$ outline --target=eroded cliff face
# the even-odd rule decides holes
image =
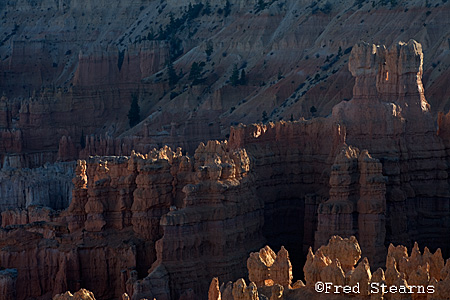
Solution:
[[[361,40],[394,44],[399,40],[417,39],[427,54],[423,62],[423,78],[433,116],[439,111],[447,111],[449,95],[447,84],[449,57],[449,2],[427,3],[419,1],[388,2],[384,1],[346,2],[281,0],[255,5],[254,1],[232,0],[228,2],[212,1],[199,2],[155,1],[33,1],[20,0],[1,3],[3,33],[0,44],[0,163],[15,167],[37,168],[48,162],[87,159],[90,155],[113,156],[129,155],[133,149],[143,154],[161,146],[181,147],[192,155],[200,142],[229,137],[231,124],[291,120],[329,115],[336,104],[352,98],[353,77],[347,68],[352,46]],[[133,97],[139,100],[141,122],[130,129],[127,114]],[[382,89],[386,99],[397,94],[396,79],[385,81],[379,79],[377,85]],[[240,75],[244,71],[244,79],[234,86],[230,81],[235,63]],[[201,65],[196,80],[189,74],[194,61]],[[399,73],[394,67],[378,77],[384,78]],[[63,191],[70,182],[66,179],[56,189]],[[364,143],[359,146],[360,150],[367,148]],[[397,59],[393,53],[388,59]]]
[[[9,210],[2,213],[3,238],[2,267],[8,268],[14,266],[19,269],[17,281],[17,299],[27,299],[31,297],[44,298],[69,290],[85,287],[94,291],[98,298],[110,299],[127,291],[132,299],[140,297],[155,297],[163,299],[178,299],[181,293],[192,288],[194,295],[200,295],[208,284],[212,271],[229,280],[245,271],[244,263],[249,249],[257,249],[264,241],[261,228],[263,224],[263,202],[253,196],[252,180],[248,175],[250,161],[245,150],[230,150],[225,142],[210,141],[207,145],[200,144],[193,157],[183,156],[180,149],[174,152],[168,147],[143,155],[134,153],[129,157],[92,157],[87,161],[78,161],[71,204],[67,210],[57,212],[51,209],[31,206],[24,210]],[[140,281],[148,271],[148,276]],[[45,274],[38,273],[45,270]]]
[[[5,153],[29,155],[44,151],[51,154],[39,161],[37,167],[47,161],[76,159],[88,138],[91,147],[87,155],[130,155],[129,148],[144,152],[144,145],[182,147],[192,154],[199,143],[212,139],[226,138],[231,124],[273,121],[328,115],[334,106],[344,99],[351,99],[353,80],[347,69],[351,47],[361,39],[393,45],[399,40],[413,38],[420,42],[428,55],[423,64],[425,83],[434,112],[448,110],[448,91],[446,84],[448,57],[449,4],[442,2],[433,5],[419,1],[389,2],[366,1],[334,3],[323,1],[277,1],[256,5],[253,1],[231,0],[228,5],[219,1],[198,2],[158,1],[45,1],[37,2],[21,0],[2,3],[2,38],[0,42],[0,89],[3,94],[0,102],[1,160]],[[127,115],[133,97],[137,97],[141,108],[141,124],[130,130]],[[232,85],[229,80],[235,63],[246,75],[241,84]],[[196,82],[189,75],[193,62],[203,63]],[[101,144],[100,140],[115,140],[113,148]],[[173,62],[170,82],[167,61]],[[127,151],[119,150],[125,143]]]
[[[247,265],[253,269],[248,275],[255,283],[248,286],[242,280],[223,289],[224,299],[256,299],[259,287],[274,283],[272,298],[278,300],[294,278],[303,277],[294,267],[304,265],[307,252],[309,257],[304,270],[306,278],[325,278],[345,282],[347,272],[353,270],[362,250],[366,257],[353,272],[367,281],[369,267],[383,266],[389,243],[412,245],[412,240],[428,244],[433,251],[441,246],[444,256],[449,255],[450,247],[445,241],[450,230],[449,209],[447,116],[441,116],[437,135],[421,81],[423,58],[421,45],[412,40],[389,48],[363,43],[355,45],[350,55],[349,69],[355,77],[354,98],[334,107],[332,115],[326,118],[254,125],[241,125],[231,128],[229,141],[201,143],[192,156],[166,147],[141,154],[133,151],[130,156],[94,156],[77,162],[71,203],[67,210],[56,212],[48,208],[32,206],[26,210],[8,210],[1,215],[5,245],[0,251],[2,267],[19,269],[17,280],[17,298],[38,297],[86,287],[103,299],[117,298],[124,292],[133,300],[144,298],[171,299],[202,299],[206,297],[211,277],[217,276],[222,282],[244,276],[246,255],[267,243],[270,247],[291,249],[292,268],[284,249],[276,255],[270,248],[252,256]],[[345,257],[333,250],[335,239],[330,242],[330,247],[321,247],[336,233],[346,238]],[[33,255],[50,256],[52,268],[42,276],[36,273],[44,259],[32,260]],[[442,263],[427,260],[434,277]],[[99,143],[113,149],[119,149],[112,138]],[[21,288],[28,278],[37,283]],[[410,263],[404,262],[402,268],[409,274]],[[39,278],[58,278],[52,284]],[[356,247],[356,239],[349,236],[356,236],[362,243]],[[396,251],[392,256],[404,261]],[[394,277],[394,282],[405,279],[401,276]],[[100,140],[92,139],[91,148]],[[311,246],[318,250],[314,255]]]
[[[304,266],[305,282],[299,280],[292,283],[292,268],[288,252],[283,246],[277,254],[267,245],[258,252],[250,253],[247,263],[249,278],[249,286],[243,277],[234,282],[221,283],[217,277],[213,278],[210,284],[208,292],[208,300],[256,300],[260,299],[281,300],[322,299],[384,299],[446,299],[450,298],[449,279],[450,259],[445,263],[439,248],[433,255],[426,246],[422,255],[416,242],[410,256],[406,247],[401,245],[397,246],[389,245],[385,268],[379,268],[373,273],[367,257],[362,258],[362,253],[357,240],[354,236],[344,239],[339,236],[332,236],[329,241],[315,252],[309,249],[306,262]],[[82,289],[73,295],[83,295],[88,299],[94,299],[93,293]],[[64,299],[71,299],[72,294],[68,292],[63,295],[57,295],[53,300]],[[121,299],[130,300],[129,294],[123,293]],[[179,299],[195,299],[183,296]]]
[[[75,165],[73,162],[62,163],[61,162],[53,164],[47,164],[43,167],[31,169],[25,168],[13,168],[5,165],[0,171],[0,211],[4,211],[10,208],[25,208],[31,205],[37,205],[46,206],[57,210],[61,210],[67,208],[71,200],[72,194],[72,185],[70,182],[74,175],[73,169]]]

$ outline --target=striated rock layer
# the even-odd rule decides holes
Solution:
[[[46,164],[43,167],[31,169],[25,168],[25,169],[7,166],[0,169],[0,212],[4,211],[10,208],[25,208],[31,205],[36,205],[47,206],[57,210],[68,208],[72,195],[72,185],[70,181],[74,175],[73,169],[75,164],[72,162],[60,163]]]
[[[47,208],[32,206],[25,210],[9,210],[2,214],[3,235],[0,256],[1,267],[18,269],[17,298],[40,297],[86,287],[103,299],[117,298],[125,292],[130,299],[205,299],[212,276],[224,282],[244,275],[246,255],[267,243],[270,247],[291,249],[292,266],[304,265],[307,252],[310,258],[304,270],[307,286],[319,277],[346,283],[348,271],[368,281],[369,267],[384,266],[388,243],[412,245],[412,240],[428,244],[433,251],[440,246],[445,257],[450,254],[450,245],[446,242],[450,229],[448,170],[448,116],[441,116],[437,135],[421,83],[423,55],[420,44],[412,40],[390,48],[362,43],[353,46],[348,67],[355,77],[354,98],[336,105],[328,118],[232,127],[228,141],[201,143],[192,156],[167,148],[149,150],[139,154],[133,151],[130,156],[97,156],[78,161],[73,182],[72,200],[67,211],[54,212]],[[255,283],[247,286],[242,280],[225,286],[222,299],[256,299],[258,287],[273,284],[271,298],[278,300],[294,279],[301,277],[301,270],[292,268],[283,249],[277,254],[267,248],[247,261],[252,270],[248,275]],[[434,277],[441,268],[441,261],[426,258]],[[420,282],[427,268],[421,263],[421,272],[411,276],[412,282]],[[404,279],[389,268],[386,274],[396,284]],[[114,140],[100,140],[100,144],[123,151]],[[37,256],[51,261],[45,274],[38,274],[45,259],[33,260]],[[332,238],[329,247],[321,247],[336,233],[348,239],[342,242]],[[399,250],[392,255],[402,264],[403,257]],[[362,251],[368,257],[355,267]],[[94,137],[87,147],[95,147],[97,141]],[[335,252],[334,242],[345,252]],[[218,296],[214,285],[209,293]],[[314,255],[309,246],[319,249]],[[33,283],[24,286],[30,277]],[[409,268],[410,262],[399,268]]]
[[[99,140],[114,139],[114,149],[120,149],[122,144],[142,152],[143,144],[181,146],[192,154],[200,141],[227,137],[230,125],[268,120],[275,121],[327,115],[339,101],[351,99],[353,79],[347,67],[353,45],[363,39],[392,45],[398,41],[413,38],[420,42],[428,55],[423,64],[425,85],[435,113],[449,110],[450,91],[447,86],[449,58],[450,3],[446,1],[429,2],[413,1],[344,1],[340,2],[300,0],[266,1],[255,6],[255,1],[242,0],[190,2],[182,1],[95,0],[37,1],[16,0],[0,2],[3,15],[0,48],[0,160],[5,153],[26,156],[52,152],[40,162],[55,161],[58,151],[60,159],[75,159],[85,146],[85,138],[97,137],[88,155],[129,155],[130,151],[120,153],[102,145]],[[143,122],[130,130],[127,115],[133,97],[138,97]],[[243,84],[233,86],[229,81],[234,65],[246,74]],[[193,62],[202,64],[201,76],[195,81],[189,75]],[[173,65],[173,72],[166,67],[169,60]],[[128,135],[142,141],[130,142]]]
[[[362,258],[362,253],[358,242],[354,236],[344,239],[339,236],[332,236],[328,242],[314,253],[310,247],[304,267],[306,285],[302,280],[292,283],[291,265],[288,252],[283,246],[277,254],[267,245],[258,252],[251,253],[247,261],[247,265],[250,282],[248,286],[244,279],[240,278],[235,282],[230,281],[221,285],[217,277],[213,278],[210,284],[208,292],[208,300],[252,300],[265,299],[278,300],[323,299],[350,299],[450,299],[449,280],[450,259],[445,263],[439,248],[433,255],[426,246],[422,255],[416,242],[409,256],[406,247],[401,245],[397,246],[389,245],[385,268],[378,268],[375,272],[371,271],[370,265],[366,257]],[[79,299],[71,297],[86,297],[81,299],[94,299],[92,293],[83,289],[73,295],[69,291],[62,295],[57,295],[52,299]],[[124,293],[122,299],[129,299],[128,294]],[[179,299],[194,299],[182,297]],[[323,287],[320,283],[326,283]]]

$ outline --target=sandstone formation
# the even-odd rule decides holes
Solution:
[[[388,243],[411,245],[414,239],[434,249],[442,245],[444,257],[450,254],[448,246],[438,244],[448,233],[448,158],[450,154],[449,115],[441,113],[437,137],[434,122],[437,111],[448,111],[449,2],[379,1],[327,1],[265,1],[261,8],[253,1],[190,1],[164,1],[42,1],[1,1],[2,25],[0,49],[0,211],[4,212],[3,226],[40,221],[67,222],[71,233],[86,228],[98,233],[112,228],[124,230],[132,226],[140,239],[149,239],[149,252],[139,270],[139,279],[144,278],[156,257],[155,241],[164,237],[163,251],[181,232],[170,232],[158,223],[171,206],[182,207],[185,185],[194,184],[194,180],[172,175],[148,187],[142,176],[159,176],[178,167],[165,164],[162,171],[128,171],[111,161],[102,166],[102,180],[94,189],[78,189],[74,194],[78,197],[67,213],[50,212],[67,208],[72,197],[71,182],[73,175],[66,167],[44,167],[46,162],[88,160],[90,155],[129,156],[133,150],[145,154],[164,145],[183,148],[190,161],[199,143],[212,139],[228,139],[227,152],[244,148],[250,161],[247,180],[236,189],[252,186],[254,221],[252,230],[265,238],[241,251],[247,253],[267,244],[277,249],[284,245],[291,250],[293,264],[302,264],[309,245],[320,247],[332,234],[356,235],[372,266],[381,266]],[[129,128],[127,114],[133,98],[138,98],[142,123]],[[233,86],[229,80],[235,65],[247,75],[243,83]],[[193,61],[204,65],[198,83],[188,77]],[[144,203],[139,193],[164,193],[153,203]],[[397,45],[397,40],[419,40],[426,55],[422,57],[418,44]],[[363,44],[360,39],[394,45],[391,49]],[[206,185],[188,196],[209,198]],[[170,62],[176,75],[176,82],[169,78]],[[265,122],[261,125],[238,126],[239,123]],[[233,211],[221,220],[235,219]],[[195,242],[192,248],[210,249]],[[244,241],[246,234],[237,234],[238,241]],[[424,86],[431,109],[424,100]],[[302,120],[329,115],[327,119]],[[171,184],[173,197],[165,194]],[[208,270],[208,277],[220,275]],[[180,223],[169,228],[190,226]],[[206,278],[200,285],[207,289]],[[273,123],[282,119],[295,121]],[[181,162],[189,170],[190,163]],[[213,197],[223,193],[216,190]],[[182,289],[192,286],[187,282]]]
[[[155,277],[162,278],[162,269],[170,275],[171,297],[177,298],[179,292],[191,288],[199,298],[211,280],[207,275],[212,273],[231,279],[234,274],[243,272],[246,250],[257,247],[263,240],[261,233],[262,221],[262,202],[253,196],[253,188],[247,174],[249,167],[249,160],[245,150],[230,151],[225,143],[210,142],[206,145],[200,144],[193,158],[182,156],[173,159],[171,171],[177,177],[172,177],[172,181],[185,187],[181,190],[167,188],[166,211],[159,222],[151,227],[160,225],[164,235],[155,243],[156,259],[147,277],[134,283],[134,293],[129,293],[133,300],[139,297],[158,298],[151,286],[162,287],[151,280]],[[150,212],[156,210],[150,206],[144,210]],[[138,189],[134,193],[135,201],[139,193]],[[142,199],[147,202],[155,197]],[[133,212],[133,216],[141,214],[141,212]],[[223,266],[219,269],[215,268],[218,264]],[[148,171],[156,169],[147,167]],[[159,206],[164,203],[160,199]],[[160,173],[164,170],[159,166]],[[152,291],[143,293],[139,291]],[[196,284],[191,284],[194,279]],[[233,252],[228,251],[232,248]]]
[[[2,38],[0,42],[0,134],[0,158],[7,152],[27,156],[45,153],[49,154],[42,162],[73,158],[83,150],[86,136],[115,140],[115,150],[128,142],[127,137],[138,140],[147,138],[156,148],[169,143],[173,148],[181,146],[192,154],[199,143],[212,139],[224,138],[233,124],[265,121],[263,113],[272,121],[327,115],[339,101],[352,98],[352,77],[347,68],[351,47],[361,40],[381,41],[388,45],[410,38],[420,41],[428,55],[424,62],[423,71],[430,101],[436,112],[448,109],[449,92],[446,85],[448,58],[449,2],[438,2],[434,4],[411,1],[403,3],[384,1],[365,1],[336,3],[316,1],[267,1],[259,6],[252,1],[228,0],[228,5],[222,1],[183,2],[169,1],[162,3],[154,0],[141,3],[134,1],[89,1],[85,3],[69,0],[63,3],[51,1],[32,2],[21,0],[2,3],[0,7],[4,13]],[[129,131],[127,113],[133,96],[138,97],[141,108],[141,120],[147,120]],[[247,74],[244,83],[234,86],[228,82],[234,65]],[[199,79],[195,85],[189,75],[192,62],[205,63]],[[92,151],[87,155],[129,155],[130,151],[121,153],[96,145],[97,152]],[[176,80],[169,81],[168,61],[172,62]],[[141,152],[148,152],[137,148],[145,142],[137,142],[130,147]]]
[[[3,212],[2,223],[4,230],[2,238],[1,265],[6,268],[26,261],[18,274],[17,299],[52,295],[56,292],[86,287],[94,291],[99,298],[108,299],[127,291],[131,299],[151,298],[170,299],[182,297],[195,299],[209,282],[210,272],[217,272],[216,265],[221,262],[224,271],[215,273],[230,279],[242,273],[247,250],[258,247],[264,241],[261,234],[262,220],[262,203],[252,196],[250,181],[245,179],[249,170],[249,160],[245,150],[228,151],[226,143],[210,141],[207,145],[200,145],[193,157],[183,156],[180,149],[173,151],[167,147],[157,151],[153,150],[144,156],[133,152],[130,157],[93,157],[87,161],[77,161],[72,199],[68,210],[58,212],[46,207],[32,206],[25,210],[16,209]],[[38,275],[42,263],[48,264],[46,275]],[[141,280],[137,277],[150,268],[148,276]],[[30,254],[48,259],[29,260]],[[33,284],[27,284],[25,278],[32,278]],[[228,250],[231,246],[235,250],[229,257]],[[197,284],[193,285],[191,276],[195,276]],[[48,281],[49,277],[56,280]]]
[[[73,171],[74,163],[64,163],[46,164],[42,167],[32,169],[12,167],[4,165],[0,170],[0,211],[4,211],[10,208],[14,209],[19,208],[23,209],[33,205],[38,205],[47,206],[56,209],[63,209],[67,208],[71,200],[72,192],[72,186],[70,182],[74,175]]]
[[[16,299],[16,288],[17,274],[17,270],[15,269],[6,269],[0,271],[0,285],[1,289],[0,294],[0,299],[5,300],[12,300]]]
[[[247,267],[249,271],[249,277],[250,281],[254,282],[258,287],[266,285],[270,282],[270,284],[277,284],[283,286],[290,286],[292,282],[292,268],[287,250],[283,247],[280,250],[276,255],[268,245],[267,247],[261,249],[259,253],[251,253],[249,258],[247,261]]]
[[[70,292],[67,292],[63,294],[58,294],[53,297],[53,300],[95,300],[94,296],[92,293],[85,289],[80,289],[79,291],[72,295]]]
[[[421,80],[423,69],[423,54],[419,43],[410,41],[389,48],[362,43],[355,45],[350,55],[349,69],[355,77],[354,98],[336,105],[330,117],[305,120],[231,127],[229,140],[201,143],[192,155],[165,146],[159,150],[144,148],[142,154],[131,150],[134,143],[119,143],[120,139],[91,139],[84,149],[105,149],[130,150],[131,156],[93,156],[77,162],[70,205],[66,210],[58,211],[38,206],[5,211],[2,215],[0,267],[18,269],[16,285],[17,299],[49,297],[67,290],[90,289],[101,299],[116,299],[126,292],[130,299],[205,299],[209,289],[213,297],[218,297],[217,286],[210,287],[210,279],[215,276],[224,282],[244,276],[247,255],[266,244],[270,246],[248,259],[250,284],[242,280],[218,288],[223,299],[256,299],[260,292],[267,298],[279,299],[290,293],[298,293],[306,297],[311,294],[311,286],[321,278],[337,283],[358,282],[365,296],[372,276],[369,266],[382,267],[388,254],[386,271],[375,271],[372,277],[400,286],[411,283],[433,282],[444,296],[446,280],[442,257],[450,254],[450,246],[445,242],[450,228],[449,217],[448,155],[445,117],[442,116],[437,136]],[[416,246],[409,257],[401,246],[387,250],[384,245],[404,243],[409,246],[415,241],[428,244],[434,252],[440,245],[444,251],[432,255],[427,249],[422,256]],[[297,277],[295,266],[304,265],[306,289],[301,282],[292,284],[292,276]],[[71,139],[67,138],[62,143],[69,154]],[[332,238],[328,247],[322,245],[336,233],[344,238]],[[290,257],[281,245],[291,250]],[[359,262],[362,252],[368,257]],[[277,256],[271,249],[281,249]]]
[[[361,251],[354,257],[350,255],[354,259],[348,272],[344,272],[339,259],[348,259],[345,255],[350,247],[354,249],[360,249],[358,242],[353,235],[350,239],[333,236],[325,246],[313,253],[310,247],[304,270],[306,286],[302,284],[282,286],[271,282],[271,275],[267,272],[265,277],[256,277],[258,281],[263,282],[262,286],[258,286],[252,281],[248,286],[242,278],[236,281],[233,285],[227,283],[226,288],[219,290],[219,282],[217,278],[212,279],[208,296],[208,300],[225,299],[229,300],[244,299],[283,299],[287,300],[314,299],[346,299],[350,298],[357,299],[450,299],[448,285],[449,275],[442,279],[436,279],[430,272],[429,264],[430,254],[426,247],[423,256],[421,256],[416,242],[409,258],[407,251],[401,260],[410,267],[407,273],[397,271],[395,257],[406,248],[402,246],[394,247],[391,243],[386,262],[386,271],[380,268],[372,274],[367,258],[360,259]],[[446,272],[449,260],[444,268],[440,248],[432,257],[432,263],[441,262],[437,271]],[[332,289],[327,294],[325,289],[320,292],[315,290],[317,281],[332,284]],[[258,264],[248,264],[248,274],[261,274]],[[266,246],[260,250],[262,257],[270,260],[272,250]],[[388,287],[396,286],[397,292],[383,293],[381,285],[386,283]],[[352,288],[348,291],[341,290],[335,294],[335,286],[347,286]],[[254,261],[258,253],[252,253],[248,261]],[[324,255],[323,250],[327,251],[331,256]],[[232,293],[227,292],[232,288]]]

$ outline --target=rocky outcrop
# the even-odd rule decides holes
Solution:
[[[260,252],[252,253],[247,261],[247,267],[249,271],[249,280],[254,283],[259,287],[269,285],[278,284],[282,286],[290,286],[292,282],[292,267],[289,259],[289,255],[287,251],[283,246],[277,255],[273,251],[268,245],[267,247],[261,249]]]
[[[123,83],[128,83],[135,84],[147,77],[156,73],[164,67],[164,65],[169,58],[169,43],[166,41],[160,41],[154,40],[152,41],[143,41],[138,44],[132,44],[129,48],[121,49],[116,46],[110,46],[105,49],[99,45],[95,46],[90,52],[85,54],[80,51],[78,58],[78,66],[74,74],[73,83],[76,86],[105,86]]]
[[[21,266],[18,274],[17,299],[50,296],[68,289],[89,288],[101,299],[115,297],[126,291],[131,299],[139,299],[144,297],[170,300],[176,298],[194,299],[203,292],[213,274],[229,279],[242,273],[248,250],[259,247],[263,242],[261,231],[262,223],[262,202],[253,196],[252,180],[248,175],[250,162],[245,150],[230,150],[225,142],[210,141],[207,145],[201,144],[193,157],[183,155],[180,149],[173,151],[167,147],[142,155],[134,152],[128,157],[94,157],[77,162],[73,181],[72,202],[67,210],[57,211],[45,207],[31,206],[24,210],[10,210],[3,212],[3,226],[2,267]],[[44,263],[49,266],[45,274],[37,273]],[[32,284],[24,288],[25,278],[31,278]],[[149,269],[148,276],[141,280],[141,274]],[[283,272],[284,265],[280,260],[279,273]],[[29,260],[30,255],[40,257],[36,260]],[[217,263],[222,263],[222,271],[216,268]],[[22,241],[12,246],[16,239]],[[198,282],[192,285],[192,277]],[[230,253],[230,246],[235,250]]]
[[[252,195],[251,179],[247,175],[249,168],[249,161],[245,150],[238,150],[230,151],[225,143],[211,141],[206,145],[200,144],[192,160],[186,157],[180,157],[177,180],[178,184],[185,183],[182,191],[185,196],[180,202],[171,202],[175,204],[167,214],[162,216],[160,223],[164,234],[156,243],[156,259],[146,278],[135,283],[131,299],[139,299],[139,297],[158,297],[153,293],[147,294],[138,292],[143,290],[152,290],[146,287],[152,283],[151,279],[163,268],[170,274],[170,293],[172,298],[179,298],[179,292],[191,288],[199,298],[209,284],[208,274],[212,273],[223,278],[231,278],[236,274],[242,273],[247,250],[254,248],[263,241],[261,233],[262,221],[262,203]],[[178,190],[172,190],[173,195],[177,195]],[[232,253],[228,252],[231,246],[234,249]],[[219,263],[222,268],[215,268]],[[192,279],[197,283],[192,285]]]
[[[409,258],[406,247],[390,245],[386,263],[386,271],[380,268],[372,274],[367,258],[360,259],[361,255],[360,247],[354,235],[350,239],[333,236],[328,243],[313,253],[311,247],[304,267],[306,286],[300,281],[291,286],[274,283],[273,276],[268,272],[262,273],[260,263],[266,265],[276,259],[276,254],[267,246],[261,249],[259,253],[252,253],[248,259],[248,273],[264,284],[260,286],[251,281],[248,285],[243,278],[219,286],[219,278],[213,278],[208,291],[208,300],[247,300],[270,299],[298,300],[307,297],[311,299],[346,299],[350,297],[356,299],[384,299],[383,296],[389,299],[446,299],[450,297],[448,286],[449,275],[442,279],[437,279],[431,274],[429,261],[438,262],[441,274],[447,274],[450,267],[450,260],[444,267],[440,249],[432,256],[426,248],[422,257],[416,243]],[[400,257],[404,263],[409,265],[410,269],[406,273],[399,271],[395,257]],[[320,285],[315,284],[320,281],[329,284],[332,290],[326,290],[324,285],[322,291],[316,290]],[[349,261],[348,272],[344,272],[340,260]],[[390,286],[395,286],[396,292],[383,293],[382,283],[386,285],[385,291],[394,290]],[[93,300],[93,295],[85,290],[81,290],[77,293],[89,295]],[[57,295],[54,297],[71,296],[70,291],[62,295]],[[128,294],[123,294],[121,299],[129,299]],[[283,247],[279,253],[287,252]],[[351,288],[344,290],[344,285]],[[350,251],[350,259],[346,255]],[[141,300],[139,296],[133,299]],[[335,292],[338,285],[339,292]],[[186,299],[184,295],[179,299]],[[288,257],[286,262],[290,265]],[[56,299],[67,299],[65,298],[52,298]],[[164,295],[161,299],[165,299]]]
[[[53,297],[53,300],[95,300],[93,293],[85,289],[80,289],[79,291],[72,295],[69,291],[63,294],[58,294]]]
[[[406,43],[400,43],[390,49],[375,45],[359,44],[353,48],[349,63],[349,69],[356,78],[354,90],[354,98],[350,101],[339,104],[333,110],[333,119],[346,126],[346,143],[362,149],[368,149],[371,156],[382,162],[383,175],[387,176],[386,189],[386,240],[398,243],[408,243],[408,232],[416,231],[412,239],[424,240],[436,248],[421,231],[425,228],[416,223],[408,225],[406,219],[412,217],[427,218],[420,209],[414,212],[406,207],[421,207],[424,198],[428,198],[432,206],[439,210],[435,205],[448,202],[447,176],[445,148],[441,140],[435,135],[435,129],[428,105],[424,97],[424,90],[421,80],[423,61],[423,54],[420,45],[413,41]],[[379,215],[377,217],[382,224],[383,201],[380,197],[384,188],[378,183],[365,184],[365,188],[372,186],[379,204],[375,207],[357,206]],[[374,225],[368,216],[363,216],[367,229],[374,230]],[[374,244],[378,250],[383,243],[377,240]],[[426,226],[440,226],[431,220]],[[415,122],[407,122],[413,118]],[[419,145],[428,145],[420,148]]]
[[[382,165],[378,160],[371,157],[366,150],[360,153],[359,149],[345,145],[335,160],[331,169],[330,180],[330,198],[324,203],[319,205],[318,212],[318,225],[315,237],[315,248],[324,244],[332,231],[343,236],[350,236],[357,233],[360,237],[362,247],[367,251],[367,255],[374,265],[380,264],[380,260],[384,255],[386,199],[385,200],[386,189],[385,184],[387,179],[382,173]],[[348,269],[344,265],[344,270]]]
[[[70,182],[73,176],[73,169],[74,163],[56,163],[54,164],[47,164],[39,168],[29,169],[15,168],[4,166],[0,171],[0,211],[4,211],[10,208],[14,209],[19,208],[24,209],[31,205],[36,205],[47,206],[56,209],[63,209],[67,208],[71,200],[72,188]]]
[[[365,257],[361,259],[360,245],[354,236],[344,239],[338,236],[333,236],[327,245],[323,246],[314,253],[310,247],[304,270],[306,286],[301,282],[292,286],[283,286],[276,284],[257,286],[253,281],[247,286],[243,279],[239,279],[233,284],[229,284],[219,290],[219,282],[217,278],[212,279],[208,296],[208,300],[224,299],[228,300],[245,299],[271,299],[288,299],[292,300],[303,299],[346,299],[350,297],[356,299],[384,299],[383,296],[389,299],[447,299],[450,295],[446,285],[450,277],[447,276],[443,279],[437,279],[431,275],[429,262],[431,255],[426,247],[423,256],[421,256],[416,243],[409,259],[407,252],[402,252],[407,247],[390,245],[386,263],[386,271],[380,268],[372,274],[369,262]],[[449,262],[444,267],[441,253],[439,249],[433,256],[432,262],[438,262],[440,271],[445,273]],[[411,267],[406,273],[398,271],[395,258],[402,254],[402,261]],[[261,274],[259,264],[248,264],[248,274]],[[269,248],[266,247],[260,250],[266,260],[273,260],[274,252],[270,253]],[[394,285],[397,292],[388,292],[383,295],[381,284],[387,285],[386,292]],[[340,259],[349,263],[346,273],[342,267],[346,264],[340,264]],[[254,261],[258,253],[252,253],[248,260]],[[266,273],[265,282],[270,281],[270,274]],[[326,283],[330,286],[327,291],[326,285],[315,284],[318,282]],[[263,277],[257,277],[258,281],[264,281]],[[347,290],[342,290],[343,286],[348,286]]]
[[[248,259],[249,277],[256,283],[247,285],[244,280],[219,288],[223,299],[252,299],[263,293],[267,298],[279,299],[291,293],[307,296],[316,280],[328,280],[336,283],[357,282],[365,295],[366,287],[373,277],[400,286],[410,281],[419,283],[443,270],[439,254],[413,254],[408,259],[403,248],[390,251],[386,272],[377,271],[372,275],[369,264],[376,267],[384,265],[387,250],[384,245],[398,241],[428,243],[434,252],[440,240],[444,255],[450,251],[450,246],[445,242],[450,226],[446,220],[450,213],[448,207],[447,156],[445,143],[435,132],[421,81],[423,57],[419,43],[399,43],[391,49],[362,43],[355,46],[351,54],[350,69],[355,77],[355,97],[350,101],[345,101],[335,107],[331,116],[325,118],[232,127],[229,140],[202,142],[192,156],[166,147],[128,156],[97,156],[77,161],[71,204],[65,212],[53,213],[46,209],[6,212],[5,217],[5,244],[0,253],[3,268],[19,268],[18,283],[28,276],[34,280],[41,261],[30,261],[25,268],[12,252],[24,253],[21,262],[35,250],[39,254],[52,244],[52,268],[48,276],[58,278],[54,286],[46,281],[21,289],[17,299],[80,288],[78,280],[102,298],[117,297],[126,292],[131,299],[152,298],[172,300],[205,298],[213,276],[226,281],[244,276],[247,255],[266,244],[274,249],[292,249],[289,256],[282,250],[277,255],[268,248]],[[292,276],[299,277],[290,266],[290,259],[293,266],[305,265],[306,290],[300,283],[292,283]],[[11,247],[16,235],[30,236],[29,243]],[[113,139],[100,140],[100,149],[117,148]],[[334,234],[342,234],[344,239],[332,238],[329,246],[322,246]],[[57,273],[72,277],[65,282]],[[436,278],[436,287],[446,278]],[[361,252],[368,254],[359,263]],[[63,260],[69,250],[71,259]],[[99,141],[94,138],[88,149]],[[357,244],[354,235],[362,242]]]
[[[16,288],[17,274],[17,270],[15,269],[7,269],[0,271],[0,285],[1,289],[0,298],[2,300],[12,300],[16,299]]]

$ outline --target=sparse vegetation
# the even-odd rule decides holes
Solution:
[[[203,71],[203,66],[204,68],[205,64],[204,62],[199,63],[195,62],[191,65],[190,73],[189,74],[189,80],[192,80],[192,85],[196,85],[200,83],[204,80],[201,76]]]
[[[208,40],[207,44],[206,42],[206,47],[205,52],[207,56],[208,61],[209,60],[212,53],[213,53],[214,49],[212,40]]]
[[[262,113],[262,121],[265,125],[268,121],[268,116],[266,111],[264,110]]]
[[[227,0],[225,6],[223,10],[224,12],[224,17],[226,17],[230,15],[231,11],[231,2],[230,4],[229,0]]]
[[[320,9],[322,13],[327,14],[331,13],[332,9],[332,7],[331,3],[327,1],[324,6]]]
[[[239,77],[239,70],[237,66],[237,64],[236,63],[233,67],[233,70],[231,75],[229,79],[232,86],[242,85],[246,85],[247,83],[247,76],[245,70],[246,69],[242,69]]]
[[[239,84],[242,85],[246,85],[247,81],[245,70],[246,69],[242,69],[241,72],[241,74],[239,80]]]
[[[210,15],[211,13],[211,6],[209,2],[210,1],[207,1],[203,9],[202,14],[203,15]]]
[[[278,70],[277,79],[280,80],[285,77],[282,75],[282,73],[281,69]]]
[[[239,72],[237,66],[237,64],[234,64],[232,73],[229,79],[231,83],[232,86],[237,86],[239,83]]]
[[[258,12],[265,9],[267,5],[268,4],[263,1],[265,0],[257,0],[256,4],[255,5],[255,12]]]
[[[123,51],[119,51],[118,56],[118,68],[120,72],[121,69],[123,64],[124,58],[125,50],[121,50]]]
[[[171,87],[178,83],[179,79],[178,75],[176,73],[175,69],[174,69],[172,61],[169,60],[167,64],[167,69],[169,81],[169,84]]]

